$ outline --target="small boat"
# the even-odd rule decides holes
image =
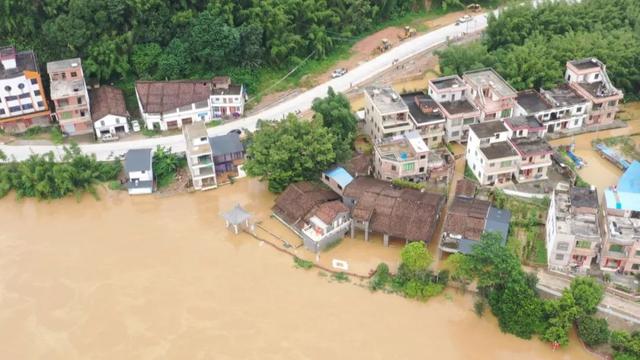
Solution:
[[[608,147],[602,143],[598,143],[595,147],[597,152],[603,157],[624,171],[628,169],[631,163],[623,157],[620,153],[615,150]]]
[[[574,151],[568,150],[567,153],[568,157],[573,161],[577,169],[580,169],[586,165],[582,158],[579,157],[572,152]]]

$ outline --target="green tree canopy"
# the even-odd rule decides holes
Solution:
[[[337,140],[334,149],[336,156],[336,162],[342,162],[348,160],[350,156],[356,134],[357,126],[357,120],[351,109],[349,101],[343,93],[337,93],[329,86],[327,97],[314,99],[312,107],[315,113],[313,118],[320,121],[335,134]]]
[[[291,113],[285,120],[275,123],[262,122],[258,131],[254,133],[251,143],[247,150],[247,160],[245,166],[248,175],[258,177],[269,182],[269,190],[273,192],[281,192],[291,183],[299,181],[318,179],[320,172],[326,169],[336,161],[336,155],[333,149],[336,141],[335,135],[320,122],[315,120],[310,122],[300,120]]]
[[[407,271],[411,274],[416,274],[427,270],[431,266],[433,259],[431,254],[426,247],[424,243],[420,241],[408,243],[401,251],[401,260]]]

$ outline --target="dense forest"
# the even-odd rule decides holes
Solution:
[[[424,11],[425,1],[419,0],[46,0],[39,1],[7,0],[0,3],[0,44],[12,43],[21,49],[32,49],[37,52],[41,65],[51,60],[81,56],[85,70],[90,77],[103,81],[126,78],[157,79],[193,78],[222,72],[231,74],[238,80],[250,83],[257,68],[281,68],[294,65],[307,57],[323,58],[342,42],[351,40],[358,35],[375,28],[381,22],[413,12]],[[451,5],[459,6],[470,1],[451,0],[437,0],[429,2],[434,9]]]
[[[640,98],[640,0],[583,0],[580,4],[570,5],[563,1],[548,2],[538,8],[529,5],[511,6],[498,17],[490,17],[488,28],[482,41],[465,46],[453,46],[441,53],[441,68],[445,74],[461,73],[471,69],[483,67],[494,67],[517,89],[549,87],[562,82],[566,60],[595,56],[603,61],[613,82],[624,91],[628,99]]]

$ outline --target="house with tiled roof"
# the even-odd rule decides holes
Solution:
[[[129,114],[126,108],[123,91],[113,86],[104,85],[90,91],[91,111],[91,115],[95,132],[98,139],[108,134],[115,135],[122,133],[129,133],[130,129],[128,123]]]

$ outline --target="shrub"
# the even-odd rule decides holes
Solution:
[[[484,300],[485,299],[479,298],[474,302],[474,311],[478,317],[482,317],[485,311],[486,305],[486,304]]]
[[[294,259],[295,266],[299,268],[305,269],[309,269],[313,267],[313,262],[299,258],[300,257],[295,256]]]
[[[609,339],[610,333],[606,319],[598,318],[591,316],[584,316],[579,319],[577,324],[579,337],[589,346],[591,347],[606,343]]]
[[[391,281],[391,277],[387,263],[380,263],[377,267],[374,275],[369,282],[369,286],[370,290],[375,291],[385,288],[387,284]]]
[[[340,273],[334,273],[332,276],[334,279],[340,282],[344,282],[349,281],[349,276],[343,272],[338,272]]]

